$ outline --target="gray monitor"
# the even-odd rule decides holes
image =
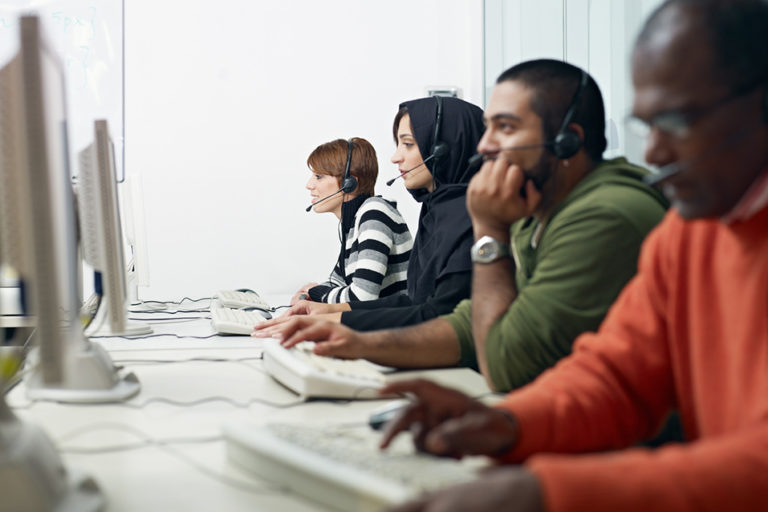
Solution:
[[[95,293],[98,297],[95,315],[85,330],[86,336],[125,336],[147,334],[153,332],[148,324],[128,319],[128,298],[125,256],[116,177],[114,149],[106,120],[95,120],[94,125],[94,142],[78,153],[79,170],[77,182],[78,213],[82,254],[85,261],[94,271]]]

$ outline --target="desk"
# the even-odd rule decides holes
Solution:
[[[205,340],[189,338],[178,339],[170,336],[133,340],[111,338],[98,341],[110,352],[115,363],[135,372],[142,384],[141,393],[125,404],[74,405],[40,402],[29,404],[22,383],[9,393],[8,402],[20,418],[41,425],[57,445],[68,468],[83,471],[96,479],[107,497],[109,512],[155,511],[312,511],[325,510],[318,505],[261,481],[227,463],[221,425],[227,422],[263,423],[267,421],[365,423],[371,410],[385,402],[380,400],[344,402],[318,401],[300,403],[298,397],[265,374],[261,366],[261,340],[245,337],[219,336]],[[409,372],[430,376],[448,384],[453,382],[469,392],[487,389],[480,374],[464,369]],[[204,336],[213,332],[207,319],[151,322],[156,333]],[[135,447],[143,442],[138,435],[145,435],[155,440],[189,439],[207,442],[174,443],[166,447],[151,445]],[[151,400],[160,398],[189,403],[209,397],[222,397],[244,405],[240,407],[222,400],[182,406]],[[127,444],[131,449],[101,453],[76,453],[74,449],[95,449]],[[144,319],[162,315],[139,315]]]

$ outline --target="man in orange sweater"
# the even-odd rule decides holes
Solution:
[[[585,334],[577,340],[572,354],[527,387],[510,394],[494,409],[424,380],[392,384],[383,392],[412,393],[417,399],[389,428],[381,444],[386,447],[394,435],[410,426],[418,448],[444,455],[486,454],[513,465],[490,472],[472,483],[455,487],[402,507],[403,511],[668,511],[768,510],[768,53],[764,49],[768,28],[768,3],[763,0],[668,0],[651,15],[640,34],[632,55],[635,121],[648,130],[647,161],[662,167],[661,180],[674,208],[644,243],[637,276],[627,285],[596,334]],[[669,444],[654,451],[628,447],[652,434],[672,409],[679,409],[688,444]]]

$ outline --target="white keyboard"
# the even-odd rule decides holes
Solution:
[[[272,312],[271,306],[255,292],[247,291],[249,292],[239,291],[222,290],[216,293],[216,295],[222,307],[233,308],[257,308]]]
[[[210,310],[212,327],[216,332],[224,334],[232,334],[249,335],[254,331],[254,326],[265,321],[265,316],[259,310],[247,311],[239,309],[212,307]]]
[[[385,383],[385,372],[392,369],[376,365],[364,360],[346,360],[315,355],[312,351],[314,346],[314,342],[303,342],[290,349],[283,348],[276,340],[264,340],[263,367],[270,375],[285,386],[304,397],[351,398],[379,398],[378,391]]]
[[[476,478],[478,469],[489,466],[486,458],[476,458],[460,461],[414,453],[408,436],[401,435],[393,446],[383,452],[378,449],[379,435],[366,428],[303,426],[287,424],[274,424],[258,427],[240,424],[224,426],[228,460],[264,479],[288,487],[297,493],[338,510],[378,510],[415,498],[424,492],[436,490]]]

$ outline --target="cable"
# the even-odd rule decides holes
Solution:
[[[139,404],[128,402],[120,403],[115,405],[136,409],[142,409],[153,403],[161,403],[181,407],[192,407],[206,403],[217,402],[223,402],[237,408],[246,409],[255,404],[261,404],[280,409],[292,408],[305,403],[303,399],[298,401],[281,404],[258,398],[252,398],[245,402],[241,402],[222,396],[213,396],[185,402],[164,397],[156,397],[150,398]]]
[[[181,313],[206,313],[210,311],[210,307],[205,309],[181,309],[173,311],[165,310],[129,310],[130,313],[139,314],[155,314],[160,313],[164,314],[173,315]]]
[[[152,309],[129,309],[129,312],[134,313],[147,313],[168,312],[168,304],[180,305],[185,302],[198,302],[206,300],[212,301],[214,297],[206,297],[194,299],[189,297],[185,297],[178,301],[162,301],[150,300],[142,301],[137,304],[132,304],[132,306],[137,305],[144,305],[157,304],[161,306],[157,307],[152,307]],[[186,311],[189,312],[198,312],[207,311],[210,307],[204,310],[184,310],[176,309],[174,313]]]
[[[73,430],[58,439],[59,452],[64,453],[89,455],[96,454],[102,454],[139,449],[147,447],[155,447],[175,457],[207,477],[224,484],[238,489],[257,494],[267,494],[271,493],[286,494],[289,489],[284,486],[265,483],[261,486],[253,485],[213,471],[206,466],[200,464],[189,456],[173,447],[174,444],[203,444],[216,442],[224,440],[221,435],[196,438],[180,438],[158,439],[153,438],[144,432],[131,426],[113,422],[100,422]],[[61,445],[67,440],[96,430],[116,430],[129,433],[138,438],[141,442],[137,443],[97,447],[67,447]]]
[[[195,316],[193,317],[169,318],[147,318],[129,317],[129,321],[130,320],[142,321],[150,323],[162,322],[181,323],[194,320],[205,319],[210,319],[210,317],[204,316]]]
[[[206,336],[182,336],[175,334],[163,334],[157,333],[155,334],[151,334],[139,336],[91,336],[90,339],[109,338],[116,338],[130,340],[137,340],[158,337],[174,337],[178,339],[209,339],[220,335],[216,333]]]
[[[263,360],[263,355],[256,357],[250,357],[233,359],[225,358],[214,358],[196,357],[179,360],[159,359],[113,359],[114,364],[128,365],[133,364],[172,364],[196,362],[214,362],[218,363],[223,362],[240,363],[244,363],[248,361],[259,361]],[[246,364],[247,368],[255,369],[263,373],[265,373],[263,369]]]

